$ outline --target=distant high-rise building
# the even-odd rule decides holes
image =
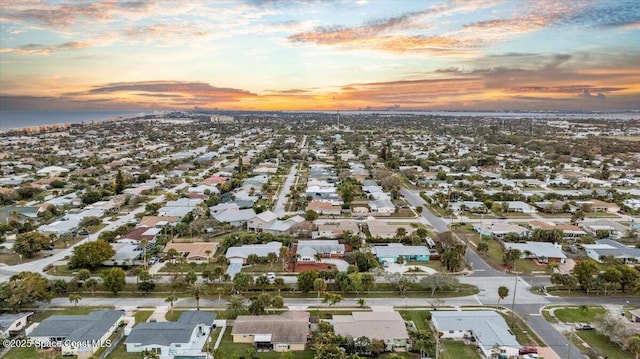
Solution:
[[[214,116],[210,116],[210,122],[213,123],[230,123],[234,121],[234,117],[233,116],[215,115]]]

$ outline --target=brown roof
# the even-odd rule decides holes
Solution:
[[[186,258],[194,260],[201,258],[211,258],[215,254],[218,247],[219,243],[215,242],[194,242],[192,243],[168,243],[162,252],[166,252],[172,248],[181,253],[187,253]],[[209,255],[205,252],[211,251]]]
[[[313,200],[307,204],[306,210],[341,210],[341,207],[336,205],[331,204],[331,202],[323,201]]]
[[[232,331],[232,335],[244,335],[271,334],[271,343],[302,344],[306,344],[309,331],[309,313],[299,311],[295,312],[289,311],[278,315],[246,316],[238,316],[233,324]]]
[[[154,235],[143,235],[143,233],[150,229],[148,228],[150,227],[137,227],[132,230],[126,234],[122,236],[122,238],[131,239],[140,241],[145,239],[147,240],[151,240],[156,236]]]
[[[171,223],[177,222],[180,218],[176,216],[144,216],[141,220],[140,225],[142,226],[155,227],[159,222],[163,222],[163,221]]]

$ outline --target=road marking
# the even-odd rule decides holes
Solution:
[[[477,301],[479,305],[483,305],[483,304],[479,299],[477,295],[474,295],[475,300]]]
[[[536,313],[533,313],[529,314],[529,316],[542,316],[542,314]]]
[[[482,272],[487,270],[484,269],[476,269],[473,271],[478,272]]]

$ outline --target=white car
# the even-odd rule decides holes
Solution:
[[[267,273],[267,278],[270,280],[274,280],[276,277],[275,273],[271,272]]]

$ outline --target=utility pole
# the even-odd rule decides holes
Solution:
[[[574,326],[572,326],[569,338],[568,350],[567,355],[567,359],[570,359],[571,355],[571,350],[572,340],[574,332]]]
[[[514,269],[516,276],[515,275],[514,293],[513,291],[512,305],[511,309],[514,313],[515,315],[514,309],[515,305],[515,301],[517,288],[518,275],[517,268],[517,258],[514,262]]]

